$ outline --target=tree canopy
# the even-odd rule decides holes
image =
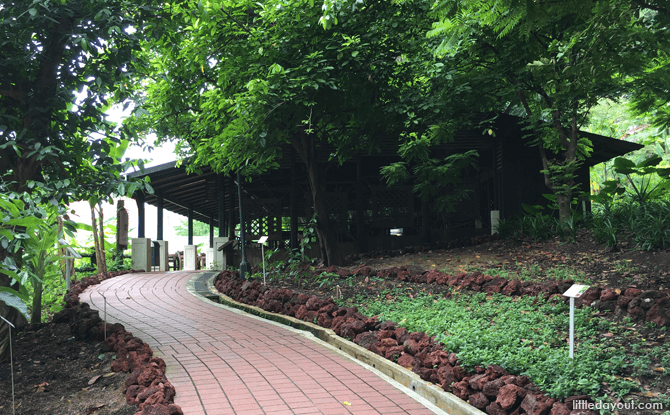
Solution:
[[[193,155],[194,165],[208,165],[218,172],[240,171],[249,176],[275,168],[282,151],[292,146],[307,167],[314,206],[320,221],[318,230],[326,263],[339,263],[343,260],[332,247],[334,242],[321,196],[324,190],[323,175],[318,160],[319,147],[330,143],[336,150],[328,156],[339,162],[358,153],[372,151],[378,144],[378,139],[403,125],[407,113],[425,104],[416,101],[417,94],[407,92],[421,90],[423,81],[419,75],[432,56],[425,37],[430,23],[426,18],[428,3],[420,1],[391,2],[381,1],[355,2],[339,8],[339,23],[326,31],[318,22],[323,13],[320,5],[310,1],[272,1],[262,3],[242,2],[188,3],[172,6],[170,23],[153,29],[156,38],[146,48],[146,99],[135,111],[134,127],[154,132],[163,140],[178,137],[185,154]]]
[[[561,219],[566,219],[570,213],[570,204],[576,189],[575,172],[590,151],[590,142],[579,135],[580,128],[587,123],[592,108],[602,99],[616,99],[632,91],[632,81],[647,71],[656,71],[656,57],[665,52],[659,52],[661,26],[656,22],[657,13],[652,5],[635,2],[615,2],[600,0],[544,3],[476,0],[462,1],[446,0],[437,3],[433,12],[440,19],[428,34],[442,40],[436,52],[457,69],[452,85],[468,88],[466,97],[443,94],[453,108],[467,108],[471,112],[509,113],[523,117],[526,122],[529,144],[537,146],[542,161],[546,184],[557,197]],[[468,107],[457,104],[468,101]]]

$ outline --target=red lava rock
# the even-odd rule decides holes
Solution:
[[[502,294],[509,296],[518,294],[522,284],[519,280],[513,280],[508,282],[502,290]]]
[[[326,313],[319,313],[317,319],[317,324],[322,327],[326,328],[330,328],[332,324],[333,320],[333,318],[330,314]]]
[[[632,298],[639,296],[642,292],[642,291],[636,288],[628,288],[624,291],[624,295],[631,297],[634,297]]]
[[[482,390],[483,393],[490,398],[496,398],[500,390],[505,384],[504,379],[500,378],[489,382],[483,385]]]
[[[522,388],[529,384],[530,382],[530,380],[528,376],[523,375],[521,376],[516,377],[516,381],[515,384],[520,387]]]
[[[507,415],[507,411],[504,410],[498,403],[494,401],[489,405],[486,408],[486,413],[490,415]]]
[[[411,370],[413,368],[415,360],[415,357],[411,355],[406,353],[402,353],[398,359],[397,364],[403,367]]]
[[[313,295],[309,297],[309,298],[305,304],[306,307],[308,311],[315,311],[319,310],[322,306],[322,301],[317,297]]]
[[[384,338],[380,340],[382,347],[387,347],[385,348],[398,346],[398,344],[396,340],[392,338],[388,337],[389,338]]]
[[[552,407],[549,415],[570,415],[570,411],[571,412],[565,404],[560,402],[555,402]]]
[[[489,382],[489,378],[484,374],[478,374],[469,378],[468,382],[471,388],[476,391],[481,391],[484,385],[488,382]]]
[[[141,373],[143,371],[139,368],[137,368],[134,370],[126,377],[125,382],[125,387],[126,391],[131,385],[133,385],[137,384],[137,379]]]
[[[331,324],[331,328],[335,333],[339,335],[341,326],[344,322],[345,324],[346,318],[343,316],[338,316],[333,319],[333,320]]]
[[[500,366],[498,365],[492,364],[494,365],[489,365],[486,369],[485,374],[490,378],[488,379],[494,380],[500,378],[500,377],[509,375],[509,372]]]
[[[639,320],[646,316],[646,315],[643,309],[639,307],[630,307],[630,303],[629,305],[628,311],[628,315],[631,319],[635,320]],[[633,303],[632,301],[631,304]]]
[[[633,300],[632,296],[623,295],[618,297],[616,304],[617,307],[623,308],[627,308],[628,304]]]
[[[318,313],[317,311],[308,311],[307,315],[302,319],[307,322],[314,323],[316,320],[317,322]]]
[[[496,401],[503,409],[508,410],[514,408],[519,402],[521,398],[525,397],[526,391],[518,386],[513,384],[509,384],[500,388]]]
[[[457,382],[452,385],[452,393],[456,396],[465,401],[467,401],[469,396],[474,393],[469,386],[468,381],[462,380],[464,381]]]
[[[367,330],[377,330],[380,325],[380,323],[378,319],[378,316],[373,316],[365,320],[365,326]]]
[[[295,314],[295,318],[300,320],[304,320],[308,313],[308,311],[305,305],[300,305],[298,309]]]
[[[377,341],[376,332],[364,331],[356,336],[353,342],[364,348],[369,349],[369,346]]]
[[[398,343],[399,344],[403,344],[405,340],[409,339],[409,333],[406,328],[402,327],[397,327],[394,332],[394,336]]]
[[[403,344],[405,352],[414,356],[418,353],[419,349],[418,344],[415,340],[411,339],[407,339]]]
[[[127,388],[126,395],[126,402],[130,405],[138,405],[139,401],[137,399],[137,395],[138,395],[142,392],[144,388],[138,385],[131,385],[131,386]]]
[[[460,366],[457,365],[452,368],[452,371],[455,377],[459,380],[460,380],[464,379],[467,375],[467,373],[465,369],[464,369]]]
[[[160,404],[156,404],[158,405],[150,405],[144,406],[142,410],[139,412],[134,415],[171,415],[169,410],[167,406]]]
[[[478,392],[470,396],[468,400],[469,404],[481,410],[484,410],[490,403],[490,402],[486,396],[481,392]]]
[[[436,370],[431,368],[422,367],[419,371],[420,378],[426,381],[430,381],[431,377],[435,375]]]
[[[615,300],[618,298],[618,294],[616,292],[613,288],[606,288],[601,292],[600,296],[600,300],[602,301],[606,301]]]
[[[648,311],[646,315],[646,321],[655,323],[658,327],[663,327],[667,325],[670,319],[670,297],[665,297],[663,298],[659,298],[656,302]]]
[[[153,366],[154,364],[151,366],[145,367],[142,372],[138,377],[137,381],[139,386],[149,386],[155,378],[160,378],[164,375],[160,371],[157,366]]]
[[[387,338],[394,338],[395,332],[394,330],[379,330],[379,331],[377,335],[378,340],[381,340]]]
[[[384,355],[385,358],[389,360],[396,361],[396,360],[403,352],[403,346],[395,346],[387,349]]]
[[[449,365],[449,355],[446,351],[442,350],[437,350],[433,352],[432,351],[433,359],[437,365],[441,366],[445,365]]]
[[[168,407],[169,415],[184,415],[182,409],[177,405],[173,404],[169,404]]]
[[[331,303],[322,307],[317,311],[320,313],[324,313],[328,314],[331,318],[332,321],[332,313],[335,312],[338,308],[337,304]]]
[[[137,395],[136,397],[139,402],[143,402],[147,400],[150,396],[159,391],[159,387],[149,387]]]
[[[547,415],[551,408],[553,403],[545,402],[541,401],[535,395],[528,393],[524,398],[520,406],[528,415]]]
[[[162,405],[166,403],[163,391],[159,390],[158,390],[147,398],[144,402],[140,404],[140,409],[144,409],[142,408],[149,406],[154,406],[160,404]]]
[[[585,305],[589,306],[595,301],[599,299],[601,294],[601,288],[591,287],[577,300],[576,304],[581,305]]]
[[[380,327],[380,330],[389,330],[393,331],[396,329],[397,325],[397,323],[390,321],[386,321],[382,323]]]

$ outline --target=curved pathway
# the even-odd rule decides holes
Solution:
[[[168,378],[178,391],[174,402],[181,406],[185,415],[251,414],[432,414],[432,410],[366,368],[319,342],[302,335],[298,331],[194,296],[186,290],[188,281],[202,272],[176,272],[127,274],[107,280],[86,290],[79,298],[104,314],[104,295],[108,322],[121,322],[126,329],[150,345],[157,356],[166,360]]]

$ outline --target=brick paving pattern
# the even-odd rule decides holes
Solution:
[[[150,345],[156,354],[166,361],[168,378],[178,391],[174,402],[181,406],[185,415],[262,414],[272,415],[287,414],[433,414],[430,410],[373,373],[341,356],[320,344],[282,327],[221,308],[200,300],[187,291],[187,282],[198,272],[128,274],[110,279],[88,289],[80,297],[103,314],[103,294],[107,301],[107,321],[122,323],[126,329]]]

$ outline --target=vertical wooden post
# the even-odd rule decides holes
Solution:
[[[291,179],[290,202],[290,248],[294,249],[298,248],[298,224],[296,200],[296,195],[297,191],[296,187],[295,156],[295,150],[291,145]]]
[[[157,203],[157,240],[163,240],[164,235],[163,234],[163,218],[164,200],[162,196],[158,196]]]
[[[228,186],[228,197],[230,201],[229,205],[230,205],[228,225],[229,223],[229,239],[231,240],[235,238],[235,229],[236,221],[235,208],[236,202],[234,192],[235,189],[233,177],[229,175]]]
[[[144,194],[139,194],[136,198],[136,203],[138,207],[138,238],[145,238],[145,205],[144,207],[145,199]]]
[[[226,192],[226,184],[224,175],[219,174],[216,178],[217,191],[218,199],[218,219],[219,227],[218,236],[222,237],[226,236],[228,230],[226,226],[225,212]]]
[[[189,204],[188,209],[188,245],[193,245],[193,209],[191,204]]]
[[[209,247],[212,248],[214,247],[214,221],[213,217],[210,217],[209,220]]]
[[[362,169],[361,157],[359,153],[357,157],[356,166],[357,171],[356,190],[356,237],[359,248],[359,252],[367,252],[367,236],[365,232],[365,223],[364,216],[365,214],[364,203]]]

